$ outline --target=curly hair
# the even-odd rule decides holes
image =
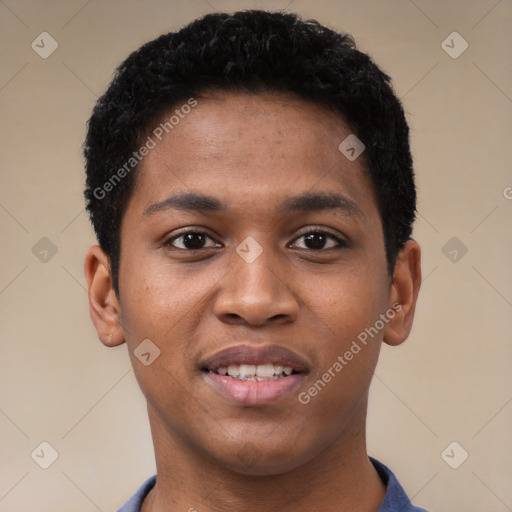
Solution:
[[[295,14],[253,10],[232,13],[215,13],[199,18],[178,31],[164,34],[133,52],[118,68],[108,89],[98,101],[89,120],[84,148],[86,163],[86,206],[99,243],[109,259],[115,291],[119,297],[118,276],[121,245],[120,232],[122,218],[135,183],[137,169],[133,157],[150,129],[150,123],[179,104],[208,91],[284,92],[324,106],[338,113],[365,146],[364,162],[371,181],[382,223],[388,271],[392,275],[398,251],[411,236],[416,210],[416,193],[412,160],[409,143],[409,129],[402,106],[392,87],[390,77],[378,68],[368,55],[358,50],[351,35],[334,31],[313,20],[303,21]],[[133,171],[123,173],[123,178],[113,183],[112,179],[131,158]]]

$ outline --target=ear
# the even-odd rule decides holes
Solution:
[[[91,318],[96,328],[100,341],[105,345],[109,347],[113,347],[124,343],[125,339],[120,320],[121,316],[120,305],[113,289],[113,283],[111,275],[109,259],[102,249],[97,244],[88,250],[85,260],[84,269],[88,287],[89,302],[89,306]]]
[[[421,283],[421,250],[419,245],[415,240],[409,239],[399,251],[395,265],[392,283],[389,294],[388,311],[394,311],[395,315],[389,321],[386,325],[384,332],[383,340],[389,345],[395,346],[400,344],[407,339],[412,327],[416,303]]]

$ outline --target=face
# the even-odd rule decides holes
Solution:
[[[351,162],[337,147],[351,133],[340,117],[316,105],[292,97],[275,94],[222,94],[200,97],[197,106],[159,140],[140,165],[135,187],[122,222],[117,325],[128,348],[139,384],[147,399],[153,435],[242,473],[278,474],[316,459],[327,447],[345,443],[364,429],[367,394],[383,336],[392,329],[399,314],[391,306],[399,296],[387,272],[382,225],[362,156]],[[135,357],[142,340],[145,363]],[[153,360],[157,346],[161,354]]]

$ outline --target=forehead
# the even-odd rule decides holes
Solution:
[[[351,162],[339,151],[339,144],[352,132],[340,115],[322,106],[290,95],[277,93],[223,93],[201,94],[194,109],[180,109],[180,105],[175,106],[151,126],[148,132],[155,145],[139,165],[134,195],[154,203],[177,191],[181,193],[201,189],[217,195],[228,203],[242,197],[262,205],[276,200],[278,196],[291,195],[317,190],[342,193],[356,203],[372,195],[363,157]]]
[[[261,150],[264,144],[267,152],[274,150],[273,154],[281,153],[295,145],[292,151],[299,151],[304,157],[307,152],[314,158],[322,158],[321,152],[325,152],[326,146],[335,145],[331,148],[337,151],[336,141],[344,134],[349,134],[350,130],[340,115],[329,110],[325,107],[284,93],[223,93],[202,94],[197,100],[197,106],[164,136],[166,144],[160,145],[160,149],[175,149],[185,141],[188,145],[195,145],[197,158],[203,156],[225,158],[228,152],[230,157],[250,159]],[[161,127],[170,116],[167,111],[156,124]],[[172,109],[170,113],[180,110],[180,105]],[[236,151],[243,144],[243,151]],[[171,134],[175,137],[165,137]]]

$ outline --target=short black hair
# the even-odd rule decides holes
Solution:
[[[398,252],[411,235],[416,211],[416,193],[409,141],[409,129],[402,106],[392,87],[390,77],[377,67],[368,55],[358,50],[351,35],[334,31],[313,20],[304,21],[296,14],[255,10],[247,10],[233,13],[215,13],[199,18],[178,31],[164,34],[133,52],[117,69],[113,80],[105,93],[98,101],[89,120],[84,149],[87,175],[85,195],[88,210],[99,244],[109,258],[114,288],[119,297],[118,277],[121,246],[120,233],[122,218],[135,183],[137,162],[133,157],[151,130],[150,123],[176,106],[209,91],[281,92],[293,95],[336,111],[365,146],[364,161],[371,180],[383,227],[388,271],[391,277]]]

